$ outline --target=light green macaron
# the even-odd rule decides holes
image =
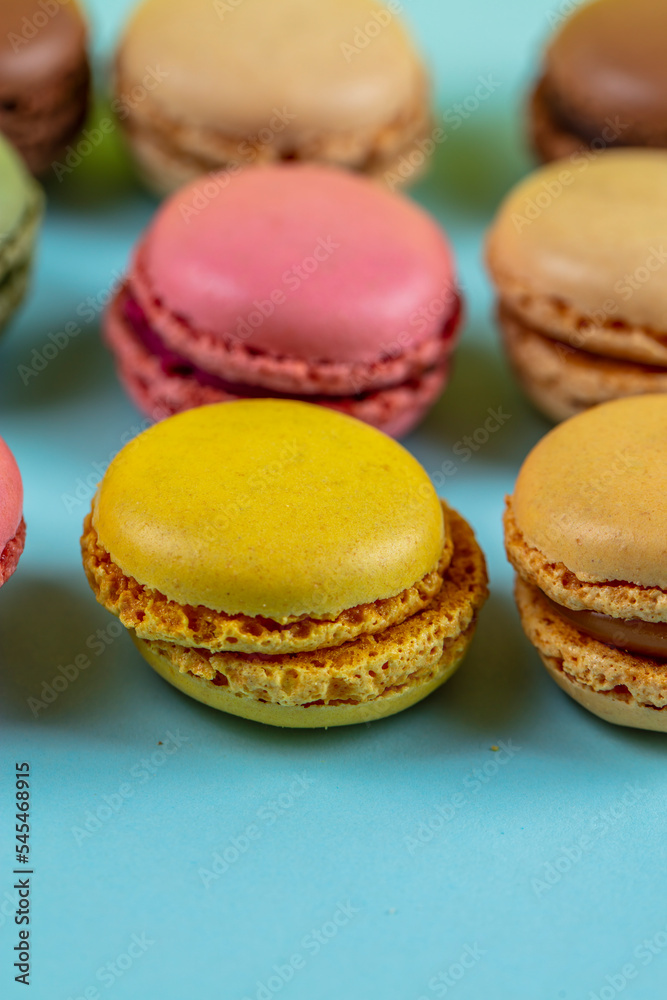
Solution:
[[[0,331],[3,328],[23,298],[28,285],[37,231],[41,219],[44,199],[41,189],[28,172],[20,157],[6,140],[0,137]]]

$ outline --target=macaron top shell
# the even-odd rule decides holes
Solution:
[[[369,426],[324,408],[292,401],[254,400],[199,407],[157,424],[129,443],[112,462],[99,488],[93,507],[93,523],[100,542],[125,575],[181,604],[207,607],[223,613],[265,617],[283,623],[302,616],[337,617],[343,610],[399,594],[436,567],[445,542],[441,504],[423,468],[401,446]]]
[[[663,0],[598,0],[583,5],[569,17],[551,43],[546,54],[547,76],[553,90],[571,110],[597,117],[601,121],[608,116],[626,127],[639,124],[647,131],[658,130],[663,134],[667,120],[667,62],[665,58],[665,39],[667,35],[667,6]]]
[[[527,294],[549,296],[592,316],[599,315],[660,332],[667,330],[667,295],[664,270],[667,266],[667,151],[648,149],[608,150],[591,160],[583,155],[575,161],[557,161],[531,174],[510,193],[501,207],[489,235],[487,252],[490,269],[499,286],[509,281],[524,288]]]
[[[562,563],[581,580],[591,582],[626,582],[642,587],[667,588],[667,395],[647,395],[627,398],[600,405],[561,424],[540,441],[522,465],[513,496],[514,518],[528,545],[539,550],[550,563]]]
[[[2,0],[0,7],[0,93],[4,87],[51,85],[54,79],[60,79],[69,66],[75,67],[79,65],[86,42],[87,30],[80,8],[73,0],[57,0],[43,6],[33,0]]]
[[[23,490],[21,476],[16,462],[12,453],[4,441],[0,438],[0,555],[16,534],[22,518],[23,498]]]
[[[4,243],[14,238],[23,221],[26,212],[36,200],[38,189],[19,155],[9,143],[0,136],[0,250]]]
[[[158,212],[138,250],[131,280],[148,310],[155,299],[192,328],[192,336],[238,344],[279,357],[293,357],[316,362],[374,363],[382,356],[395,356],[440,334],[454,307],[454,275],[452,254],[444,234],[429,215],[402,195],[392,194],[367,179],[331,167],[293,164],[250,168],[232,177],[222,172],[180,189]]]
[[[404,109],[406,100],[423,92],[424,74],[418,57],[398,18],[373,0],[197,0],[144,0],[131,18],[120,48],[118,68],[121,83],[139,81],[156,62],[165,76],[150,96],[169,119],[178,119],[241,138],[267,127],[277,110],[289,114],[287,128],[302,135],[338,130],[346,133],[391,121]],[[345,50],[361,40],[357,50]],[[368,22],[373,36],[364,32]]]

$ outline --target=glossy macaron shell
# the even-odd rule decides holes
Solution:
[[[382,434],[351,418],[308,404],[271,400],[254,400],[197,408],[154,426],[124,448],[104,475],[94,507],[93,522],[101,544],[125,575],[183,605],[202,605],[217,611],[287,621],[299,616],[336,616],[345,609],[401,593],[437,566],[445,542],[441,506],[425,471],[404,449]]]
[[[424,70],[411,42],[396,16],[374,0],[251,0],[232,5],[204,0],[144,0],[131,17],[119,50],[118,70],[121,86],[139,81],[158,60],[162,76],[150,97],[166,117],[238,136],[239,141],[261,129],[269,129],[276,113],[283,113],[275,126],[276,138],[283,143],[336,130],[347,133],[392,121],[404,108],[406,99],[424,90]],[[355,46],[355,37],[369,22],[375,34],[370,45],[361,47],[346,59],[344,46]]]
[[[667,261],[667,151],[642,149],[609,150],[592,161],[581,160],[575,166],[558,161],[536,171],[518,185],[504,201],[489,234],[487,253],[490,269],[501,294],[541,296],[565,303],[583,314],[606,316],[655,331],[667,331],[667,297],[660,273]]]
[[[370,364],[387,355],[394,356],[438,336],[454,306],[454,266],[450,246],[436,223],[421,208],[358,177],[327,167],[291,165],[249,169],[231,179],[224,174],[183,188],[160,210],[141,244],[131,278],[133,289],[148,310],[154,299],[193,329],[190,353],[205,352],[208,343],[238,341],[275,357],[317,361]]]
[[[667,395],[650,395],[630,398],[598,406],[560,425],[539,442],[522,465],[513,496],[514,519],[527,544],[541,553],[551,564],[562,564],[582,581],[605,582],[623,581],[641,587],[667,589]]]
[[[667,5],[661,0],[596,0],[584,4],[570,16],[551,42],[546,55],[546,77],[551,95],[560,100],[564,112],[581,116],[592,125],[597,119],[600,130],[611,123],[617,123],[620,137],[630,129],[640,129],[647,139],[654,135],[667,135],[667,62],[665,58],[665,39],[667,35]]]

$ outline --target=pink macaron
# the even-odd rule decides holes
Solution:
[[[4,441],[0,438],[0,587],[6,582],[15,570],[24,547],[26,528],[23,518],[23,490],[21,476],[16,461]]]
[[[139,243],[128,274],[105,315],[105,333],[127,391],[141,410],[154,419],[207,403],[262,396],[300,399],[325,405],[361,419],[396,437],[414,428],[443,391],[460,322],[461,306],[451,247],[435,221],[407,197],[387,191],[371,181],[328,166],[286,164],[213,174],[181,189],[162,205]]]

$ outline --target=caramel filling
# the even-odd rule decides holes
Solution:
[[[579,611],[572,610],[553,601],[545,593],[543,595],[550,607],[561,617],[592,638],[613,647],[632,653],[653,658],[667,659],[667,623],[651,623],[636,619],[619,619],[597,612],[585,610]]]

